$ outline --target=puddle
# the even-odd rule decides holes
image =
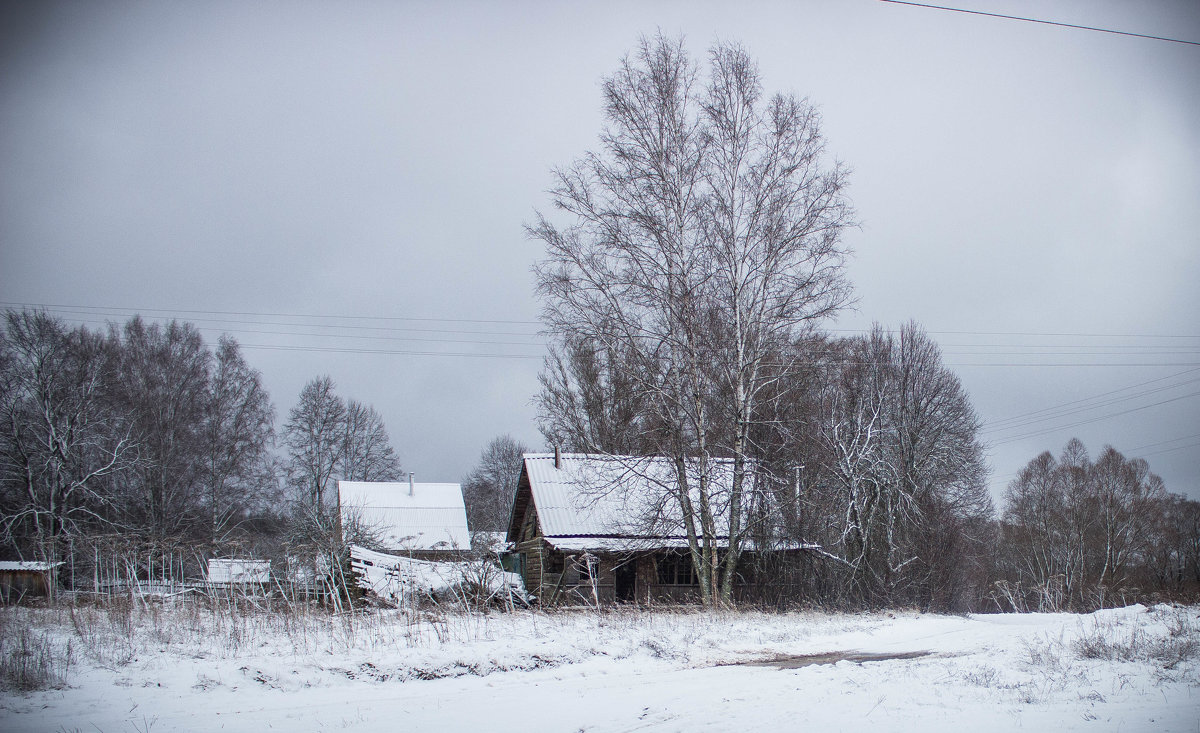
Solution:
[[[848,661],[860,664],[868,662],[914,659],[931,655],[930,651],[917,651],[897,653],[879,653],[847,651],[802,655],[779,655],[768,658],[729,663],[721,666],[741,666],[768,667],[780,669],[796,669],[813,665],[835,664],[842,661]]]

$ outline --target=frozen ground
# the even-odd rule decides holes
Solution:
[[[388,612],[335,620],[319,614],[218,613],[188,605],[174,608],[50,610],[0,609],[0,635],[10,640],[2,651],[11,662],[15,637],[46,656],[61,659],[71,645],[63,690],[0,693],[0,730],[7,731],[389,731],[892,731],[1181,731],[1200,732],[1200,608],[1132,607],[1083,615],[1056,614],[949,616],[910,613],[855,615],[641,611],[422,615]]]

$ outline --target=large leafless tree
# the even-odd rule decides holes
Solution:
[[[72,329],[41,311],[7,311],[0,340],[0,408],[4,431],[0,436],[0,499],[3,503],[3,530],[5,539],[20,551],[37,553],[42,559],[55,559],[64,548],[64,541],[91,531],[112,531],[116,513],[108,479],[130,466],[137,456],[130,423],[102,397],[113,376],[113,362],[102,337],[81,327]]]
[[[497,532],[506,530],[512,505],[522,467],[524,453],[528,452],[528,448],[510,435],[503,435],[491,440],[481,453],[478,464],[463,481],[463,493],[469,527],[473,531],[486,531]]]
[[[834,496],[818,503],[826,512],[841,506],[840,533],[819,532],[814,538],[830,549],[837,549],[849,572],[851,597],[863,603],[915,603],[924,607],[961,608],[982,595],[987,581],[983,560],[993,509],[986,487],[986,467],[978,434],[980,423],[958,378],[942,362],[940,350],[918,324],[910,323],[893,333],[876,325],[869,334],[844,340],[830,355],[831,368],[824,386],[817,431],[818,455],[809,459],[812,492]]]
[[[676,493],[705,602],[729,602],[745,530],[745,498],[755,451],[750,441],[760,396],[779,374],[764,367],[775,346],[839,310],[849,298],[841,236],[852,215],[843,195],[847,172],[839,165],[826,166],[819,117],[811,105],[790,95],[764,96],[758,67],[740,45],[718,44],[711,49],[704,79],[681,41],[660,36],[645,40],[604,83],[606,125],[598,149],[556,173],[553,202],[568,220],[562,225],[541,214],[529,233],[546,244],[548,257],[536,267],[547,327],[567,344],[589,343],[604,354],[619,354],[628,369],[628,380],[657,427],[653,449],[675,457],[678,468]],[[709,461],[714,454],[732,458],[734,469],[724,522],[717,522]],[[718,563],[717,526],[727,527],[727,550]]]
[[[1136,570],[1159,576],[1162,580],[1182,556],[1177,549],[1186,544],[1180,536],[1167,541],[1173,503],[1162,482],[1143,459],[1129,459],[1109,445],[1094,462],[1080,441],[1072,438],[1058,459],[1045,452],[1031,461],[1006,489],[1003,520],[1006,598],[1017,609],[1053,610],[1094,608],[1120,599],[1130,588]],[[1158,557],[1168,567],[1146,568]],[[1164,555],[1160,553],[1165,542],[1172,546]]]
[[[215,544],[220,542],[237,519],[255,509],[269,507],[277,498],[274,462],[272,456],[275,412],[258,371],[246,364],[236,340],[224,335],[219,341],[206,398],[201,433],[203,483],[205,487],[205,508],[210,532],[209,539]]]
[[[157,540],[182,534],[198,520],[204,494],[202,437],[212,355],[194,325],[173,320],[164,326],[134,317],[122,329],[110,328],[110,343],[119,354],[119,372],[112,398],[120,411],[129,416],[141,458],[123,483],[122,502],[130,524]]]
[[[399,461],[392,447],[381,416],[371,407],[352,400],[348,402],[336,394],[334,381],[327,375],[311,380],[303,389],[284,426],[283,437],[288,453],[286,472],[301,513],[322,524],[331,518],[337,480],[379,481],[396,480],[400,475]]]

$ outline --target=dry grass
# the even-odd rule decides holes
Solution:
[[[1078,658],[1122,662],[1142,662],[1152,664],[1165,670],[1173,670],[1183,663],[1200,656],[1200,632],[1184,612],[1163,610],[1155,612],[1168,614],[1165,630],[1156,633],[1140,625],[1129,628],[1120,623],[1095,623],[1093,627],[1072,642],[1072,650]]]
[[[7,628],[0,638],[0,687],[9,690],[23,692],[47,689],[59,689],[66,686],[68,674],[74,662],[72,641],[61,643],[45,631],[37,631],[27,626],[19,626],[12,635]]]

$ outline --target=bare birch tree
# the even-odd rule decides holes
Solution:
[[[527,447],[508,434],[493,439],[483,450],[478,464],[463,481],[463,494],[469,527],[473,531],[503,531],[507,528],[512,502],[522,468],[524,453],[528,451]]]
[[[58,557],[64,540],[97,529],[112,529],[115,511],[106,480],[130,465],[137,455],[128,422],[102,398],[112,374],[112,363],[102,338],[82,328],[68,330],[63,323],[41,312],[7,311],[4,333],[0,335],[0,406],[4,423],[0,446],[0,485],[3,489],[3,531],[7,540],[50,561]]]
[[[1164,521],[1172,504],[1161,479],[1150,471],[1144,459],[1128,459],[1109,445],[1094,463],[1081,442],[1072,438],[1057,461],[1046,452],[1036,458],[1021,471],[1006,491],[1003,521],[1009,578],[1024,594],[1024,602],[1038,610],[1089,609],[1120,600],[1121,594],[1129,590],[1134,571],[1155,560],[1155,546],[1164,538]]]
[[[399,479],[401,474],[400,463],[393,448],[381,415],[373,407],[351,399],[346,404],[338,471],[340,478],[353,481],[394,481]]]
[[[284,442],[288,450],[287,476],[303,512],[318,521],[325,521],[330,502],[327,493],[337,470],[344,446],[345,404],[334,392],[335,386],[331,378],[326,375],[310,381],[302,390],[297,405],[293,407],[284,426]]]
[[[215,364],[208,387],[201,437],[203,454],[203,478],[210,540],[215,544],[221,541],[237,515],[251,508],[264,506],[276,499],[274,468],[270,451],[273,446],[275,413],[268,394],[262,384],[261,374],[246,363],[236,341],[227,336],[221,336],[215,356]]]
[[[601,135],[601,149],[556,172],[553,203],[573,221],[560,227],[541,215],[529,233],[547,245],[547,258],[536,267],[547,327],[565,341],[586,342],[627,359],[632,385],[661,429],[654,450],[674,457],[678,468],[674,498],[679,504],[705,603],[729,603],[745,530],[744,494],[754,452],[749,440],[760,393],[775,377],[762,367],[774,344],[838,311],[849,299],[849,286],[843,277],[841,235],[851,218],[843,193],[847,173],[838,165],[824,167],[818,114],[807,102],[782,94],[764,100],[758,68],[740,46],[719,43],[711,50],[706,84],[679,39],[647,38],[604,84],[606,126]],[[710,459],[715,454],[734,458],[733,490],[723,502],[728,541],[723,560],[718,560]]]
[[[837,366],[825,389],[826,395],[818,436],[824,448],[816,490],[823,480],[831,481],[845,511],[841,536],[836,539],[850,568],[854,595],[869,604],[895,602],[947,608],[971,605],[967,596],[982,597],[986,583],[980,561],[993,509],[986,486],[978,419],[958,378],[943,365],[939,348],[916,323],[908,323],[895,334],[876,325],[868,335],[847,339],[834,359]]]
[[[302,390],[297,404],[290,412],[283,430],[283,438],[288,454],[285,470],[297,504],[295,515],[312,531],[332,532],[337,518],[333,514],[337,480],[372,481],[397,480],[402,472],[382,418],[374,408],[354,400],[346,401],[336,394],[333,380],[327,375],[313,379]]]

